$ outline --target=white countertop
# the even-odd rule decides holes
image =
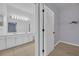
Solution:
[[[23,32],[19,32],[21,33],[10,33],[4,34],[0,34],[0,36],[12,35],[22,34],[26,34]]]
[[[26,33],[24,32],[21,32],[17,33],[12,33],[4,34],[0,34],[0,36],[2,36],[13,35],[25,34],[33,34],[30,32]]]

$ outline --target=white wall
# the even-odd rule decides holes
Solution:
[[[66,7],[62,9],[60,15],[60,40],[68,42],[75,44],[78,44],[79,46],[79,23],[77,24],[70,24],[71,21],[76,20],[79,22],[79,5],[68,5],[63,7]]]
[[[25,21],[21,20],[11,19],[10,16],[13,15],[24,16],[30,19],[31,21],[32,17],[31,16],[33,15],[28,14],[30,13],[24,12],[18,9],[11,6],[8,6],[7,8],[8,18],[8,22],[13,22],[17,23],[16,30],[17,28],[17,33],[21,32],[25,32],[25,33],[29,32],[29,27],[30,21]]]
[[[4,15],[3,12],[4,12],[3,9],[4,8],[2,4],[0,4],[0,15]],[[0,33],[2,34],[4,31],[4,27],[2,25],[0,28]]]
[[[14,21],[14,22],[18,22],[18,24],[17,24],[17,32],[27,32],[28,31],[28,23],[30,23],[31,24],[31,31],[33,33],[35,32],[35,23],[34,23],[35,21],[34,21],[34,8],[32,4],[23,4],[21,5],[21,4],[18,5],[17,3],[16,6],[12,6],[11,4],[0,4],[0,15],[3,15],[4,18],[3,20],[4,22],[3,22],[3,26],[2,27],[0,27],[0,34],[7,34],[8,32],[7,31],[8,31],[7,24],[9,24],[7,23],[7,20],[8,22],[13,22]],[[25,17],[28,17],[31,20],[26,22],[25,21],[17,21],[17,20],[12,20],[9,18],[11,15],[19,15],[19,16],[25,16]],[[22,7],[22,11],[20,7]],[[32,10],[31,12],[28,11]],[[19,8],[17,8],[19,6]],[[30,6],[28,7],[28,6]],[[23,8],[25,8],[23,9]],[[14,4],[15,5],[15,4]],[[23,6],[23,7],[22,6]],[[7,18],[8,17],[8,18]]]
[[[7,27],[6,23],[7,25],[7,9],[6,4],[0,4],[0,15],[4,16],[3,17],[3,26],[0,26],[0,34],[4,34],[8,32],[6,30],[8,29],[5,27]]]
[[[8,4],[9,6],[10,7],[10,6],[13,7],[11,6],[15,7],[12,11],[13,11],[13,12],[23,16],[29,17],[31,21],[30,20],[31,28],[31,32],[34,33],[35,33],[35,17],[34,19],[35,15],[34,17],[35,12],[35,8],[33,3],[28,3],[30,4],[26,3],[25,4],[23,3],[18,3],[20,4],[14,3],[12,4]],[[17,9],[18,9],[17,13],[16,10],[14,12],[14,9]],[[11,9],[12,8],[10,8],[10,9]]]
[[[46,4],[53,12],[54,10],[55,16],[55,33],[56,31],[55,36],[55,43],[59,41],[57,40],[65,41],[70,43],[77,44],[79,45],[79,23],[77,24],[70,24],[71,21],[76,20],[79,22],[79,4],[73,4],[75,3],[71,4],[64,3],[66,4],[62,3],[64,4],[60,3],[58,4],[54,3],[51,3],[53,4]]]

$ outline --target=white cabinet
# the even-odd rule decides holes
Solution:
[[[27,43],[28,41],[27,35],[25,33],[23,36],[23,43]]]
[[[0,50],[6,49],[5,38],[4,36],[0,36]]]
[[[33,41],[33,33],[29,33],[27,34],[28,42]]]
[[[23,44],[23,35],[16,35],[16,45],[19,45]]]
[[[23,44],[29,42],[33,40],[33,35],[31,34],[17,34],[19,35],[15,34],[17,35],[10,35],[0,36],[0,50],[1,50],[13,47]]]
[[[15,39],[16,41],[15,36],[7,36],[7,43],[6,41],[7,45],[7,48],[10,48],[15,46]]]
[[[28,39],[26,34],[19,34],[21,35],[16,35],[16,45],[20,45],[28,42],[30,40]]]

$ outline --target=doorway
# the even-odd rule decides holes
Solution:
[[[3,20],[3,25],[0,26],[0,55],[3,56],[1,55],[5,56],[3,55],[8,56],[33,56],[38,55],[38,34],[37,27],[38,29],[38,25],[37,21],[38,23],[38,18],[36,19],[37,16],[36,15],[37,11],[36,13],[38,7],[37,4],[31,3],[27,4],[29,3],[10,3],[12,4],[6,3],[8,4],[0,4],[1,11],[0,9],[1,20]]]

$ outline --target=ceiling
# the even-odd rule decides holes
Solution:
[[[53,7],[55,7],[59,9],[60,10],[62,10],[68,8],[75,6],[79,6],[79,3],[46,3],[46,5]]]
[[[29,13],[32,14],[34,13],[34,4],[32,3],[10,3],[12,4],[7,4],[11,6],[12,6],[21,10]]]
[[[56,5],[57,7],[62,9],[67,8],[73,6],[79,6],[79,4],[77,3],[56,3]]]
[[[34,13],[34,4],[32,3],[10,3],[12,4],[7,4],[13,6],[21,10],[29,13],[32,14]],[[57,8],[57,9],[62,11],[64,9],[69,8],[75,6],[79,6],[79,3],[46,3],[46,5],[48,5],[52,10],[52,7]],[[56,10],[56,9],[55,8],[55,10]]]

